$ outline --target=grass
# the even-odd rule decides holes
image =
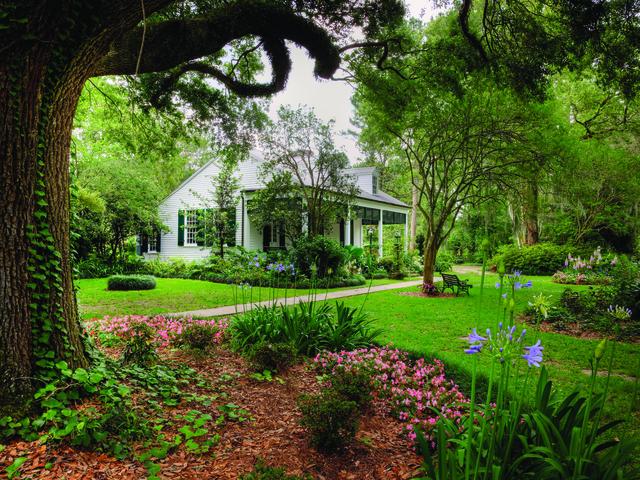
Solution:
[[[102,317],[106,315],[152,315],[212,308],[235,304],[239,294],[233,285],[194,280],[157,278],[157,288],[152,290],[140,291],[107,291],[107,278],[85,279],[76,281],[80,311],[84,319]],[[266,300],[270,290],[266,288],[252,288],[253,301]],[[305,295],[308,290],[297,290],[287,289],[286,296]],[[373,285],[383,285],[398,282],[390,279],[373,280]],[[280,289],[275,292],[278,297],[285,297],[285,289]],[[359,287],[332,288],[328,291],[346,290]]]
[[[472,358],[463,352],[467,336],[473,327],[477,327],[479,334],[490,328],[495,329],[498,319],[502,317],[502,311],[494,285],[497,280],[497,275],[488,275],[482,297],[479,291],[480,275],[464,274],[475,286],[470,297],[426,298],[403,294],[416,288],[373,293],[367,298],[364,308],[374,320],[376,326],[385,329],[381,339],[382,343],[392,343],[399,348],[427,357],[436,357],[443,360],[451,377],[465,387],[470,377]],[[540,338],[544,347],[544,362],[555,385],[562,391],[567,392],[576,387],[585,389],[589,378],[589,361],[599,340],[579,338],[557,333],[537,332],[533,326],[527,326],[528,331],[526,344],[530,345]],[[607,411],[614,418],[623,418],[630,413],[635,376],[639,374],[640,344],[616,343]],[[517,309],[521,311],[526,307],[528,299],[541,292],[557,299],[566,286],[552,283],[549,277],[526,277],[534,282],[534,288],[518,291]],[[628,429],[640,434],[640,412],[636,404]],[[489,358],[485,355],[479,355],[478,371],[488,376],[490,364]],[[362,297],[344,298],[345,304],[358,307],[363,301]],[[603,363],[606,367],[608,358]],[[608,354],[612,351],[609,345]]]

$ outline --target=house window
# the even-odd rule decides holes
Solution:
[[[147,253],[157,253],[157,236],[154,234],[153,236],[149,237],[148,242],[148,248]]]
[[[197,210],[190,210],[185,212],[185,224],[184,228],[185,232],[185,246],[197,246],[198,220],[198,215]]]
[[[378,179],[377,175],[373,175],[372,178],[372,192],[373,194],[377,194],[378,192]]]

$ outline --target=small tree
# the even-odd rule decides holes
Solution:
[[[303,233],[304,219],[302,213],[302,198],[298,196],[297,187],[290,172],[275,172],[266,183],[265,188],[256,192],[250,201],[248,211],[249,216],[252,222],[257,225],[263,225],[271,223],[284,226],[285,235],[292,243],[299,239]]]
[[[235,218],[235,208],[238,202],[238,198],[239,180],[234,176],[235,163],[231,162],[223,162],[217,176],[212,177],[211,184],[212,188],[207,196],[202,196],[196,192],[192,192],[196,198],[198,198],[205,207],[204,212],[199,220],[204,226],[204,232],[206,238],[210,235],[217,240],[217,246],[220,257],[224,258],[224,247],[230,236],[235,234],[234,222]]]
[[[266,187],[261,197],[277,200],[280,205],[301,201],[307,214],[307,229],[310,236],[322,234],[340,218],[345,218],[358,190],[353,178],[345,175],[344,170],[350,166],[345,154],[337,149],[333,142],[332,124],[322,123],[310,109],[281,107],[278,112],[279,120],[267,132],[262,140],[267,159],[262,168],[262,175],[266,182]],[[257,210],[262,210],[262,214],[253,213],[256,217],[272,214],[264,208],[269,204],[257,205]],[[292,214],[302,215],[299,209]],[[283,215],[282,219],[287,219],[290,215]]]

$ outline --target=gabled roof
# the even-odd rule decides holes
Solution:
[[[405,208],[410,208],[407,204],[381,191],[376,194],[366,192],[361,190],[356,196],[358,198]],[[188,184],[208,167],[219,159],[212,159],[199,168],[170,193],[162,199],[161,203]],[[372,174],[378,170],[374,167],[355,167],[353,168],[344,169],[345,174],[352,175]],[[252,150],[249,154],[249,158],[244,161],[257,160],[260,164],[264,159],[264,155],[260,152],[256,150]],[[259,190],[255,188],[241,188],[240,191],[249,192]]]

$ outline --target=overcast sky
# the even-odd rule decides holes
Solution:
[[[361,155],[354,138],[341,133],[353,128],[350,122],[353,110],[350,100],[353,88],[345,82],[316,79],[313,74],[313,61],[308,58],[304,50],[291,46],[292,68],[286,89],[273,97],[270,112],[272,118],[277,118],[276,111],[282,105],[307,105],[313,108],[318,116],[324,121],[335,120],[335,129],[338,134],[336,142],[347,154],[352,162],[356,162]],[[406,0],[407,5],[410,15],[427,20],[433,16],[436,12],[432,5],[431,0]]]

